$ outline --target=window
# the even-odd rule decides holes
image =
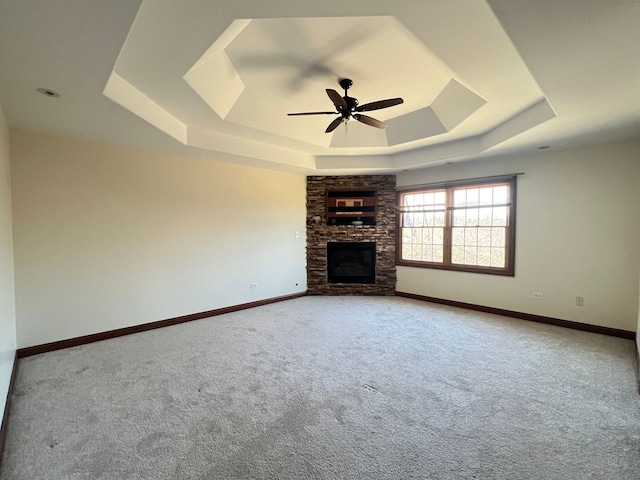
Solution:
[[[458,182],[452,185],[399,192],[398,197],[398,235],[397,264],[404,265],[513,276],[515,252],[515,216],[516,176],[504,180],[478,183]]]

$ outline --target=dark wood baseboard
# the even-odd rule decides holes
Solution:
[[[510,317],[525,320],[542,323],[589,332],[618,337],[626,339],[634,340],[636,336],[635,332],[631,331],[581,323],[549,317],[526,313],[473,304],[438,298],[396,291],[396,296],[404,297],[428,302],[441,304]]]
[[[635,343],[636,351],[636,364],[637,370],[636,372],[637,376],[638,392],[640,395],[640,349],[639,351],[640,346],[638,345],[637,340],[637,338]]]
[[[53,351],[86,344],[109,339],[132,334],[165,327],[233,312],[306,296],[306,292],[299,293],[266,299],[212,310],[143,324],[88,335],[19,349],[17,351],[17,357],[22,358]]]
[[[3,452],[4,450],[5,440],[9,416],[10,405],[15,383],[17,369],[18,359],[17,351],[14,355],[14,360],[11,374],[9,384],[5,406],[0,427],[0,463],[2,460]]]

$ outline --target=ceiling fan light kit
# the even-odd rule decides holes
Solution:
[[[346,123],[350,118],[367,125],[377,128],[384,129],[387,125],[383,122],[369,116],[358,113],[363,112],[382,109],[404,103],[402,98],[394,98],[376,101],[361,105],[356,98],[348,96],[348,89],[353,85],[353,81],[345,77],[339,81],[340,86],[344,89],[344,96],[342,96],[336,91],[332,89],[326,89],[326,93],[336,108],[336,111],[328,112],[313,112],[289,113],[288,116],[314,115],[335,114],[341,115],[330,123],[324,133],[331,133],[342,123]]]

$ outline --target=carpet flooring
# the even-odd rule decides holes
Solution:
[[[607,479],[640,479],[640,398],[636,389],[634,345],[632,341],[395,297],[314,297],[310,296],[184,324],[21,359],[19,363],[0,474],[2,480],[67,479]]]

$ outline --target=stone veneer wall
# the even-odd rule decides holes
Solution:
[[[396,195],[395,191],[396,179],[394,175],[369,175],[365,176],[307,176],[307,281],[308,293],[312,295],[394,295],[396,285],[395,249],[396,237]],[[376,242],[376,284],[327,284],[327,242],[349,242]],[[326,225],[326,192],[328,188],[375,188],[377,192],[377,206],[376,225],[353,226],[349,225]]]

